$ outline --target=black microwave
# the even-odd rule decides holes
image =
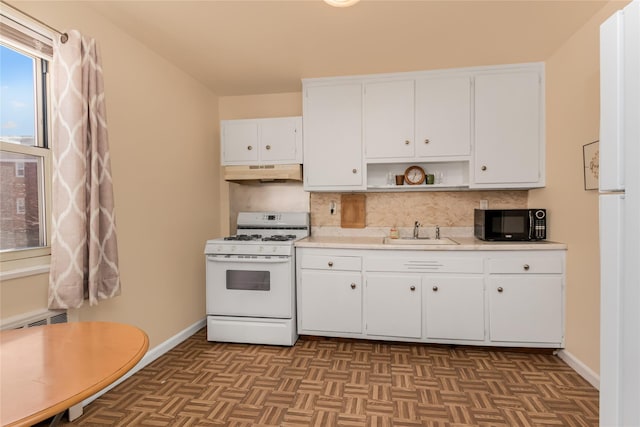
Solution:
[[[476,238],[489,241],[532,241],[545,240],[547,227],[546,222],[546,209],[474,209],[474,234]]]

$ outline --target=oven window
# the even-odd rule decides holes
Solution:
[[[235,270],[226,270],[226,289],[245,290],[270,291],[270,271],[257,271]]]

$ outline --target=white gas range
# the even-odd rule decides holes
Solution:
[[[294,241],[309,236],[309,213],[240,212],[238,216],[236,235],[207,241],[205,248],[206,262],[206,286],[207,340],[214,341],[283,345],[293,345],[297,339],[295,300],[295,256]]]

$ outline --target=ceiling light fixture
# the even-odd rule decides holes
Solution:
[[[332,6],[337,7],[348,7],[353,5],[359,1],[360,0],[324,0],[326,3]]]

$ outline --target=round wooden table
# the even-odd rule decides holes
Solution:
[[[142,358],[148,349],[148,337],[143,331],[130,325],[108,322],[80,322],[50,325],[21,329],[0,331],[0,426],[29,426],[58,414],[89,397],[120,378]]]

